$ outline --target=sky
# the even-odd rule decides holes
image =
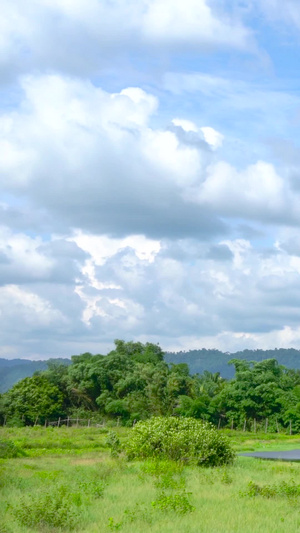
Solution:
[[[249,348],[300,347],[300,91],[300,0],[99,0],[1,0],[0,31],[0,357],[38,359],[68,356],[85,352],[106,353],[112,349],[114,339],[159,343],[164,350],[180,351],[205,347],[232,352]]]

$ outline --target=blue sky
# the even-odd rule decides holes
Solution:
[[[38,358],[65,356],[86,351],[107,353],[116,338],[158,342],[167,350],[218,348],[228,352],[246,348],[300,347],[300,167],[299,144],[300,108],[299,79],[300,39],[300,6],[298,0],[131,0],[34,0],[3,1],[0,31],[0,289],[1,337],[0,356]]]

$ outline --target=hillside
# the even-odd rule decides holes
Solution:
[[[33,361],[25,359],[15,359],[9,360],[0,358],[0,393],[6,392],[8,390],[17,382],[22,379],[27,377],[31,377],[35,372],[40,371],[46,370],[47,366],[48,360],[41,361]],[[71,361],[68,359],[57,359],[65,364],[70,364]]]
[[[166,362],[172,362],[176,364],[181,363],[187,363],[192,374],[198,373],[201,374],[206,370],[213,373],[218,372],[225,378],[232,378],[234,374],[234,367],[227,363],[232,359],[241,359],[259,361],[274,358],[281,364],[289,368],[300,369],[300,351],[292,348],[288,349],[278,348],[271,350],[246,350],[233,353],[225,352],[213,349],[208,349],[204,349],[176,352],[167,352],[165,356]]]

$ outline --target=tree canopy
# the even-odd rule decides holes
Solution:
[[[233,379],[224,379],[219,372],[205,371],[201,374],[191,374],[186,363],[167,363],[159,345],[150,343],[130,342],[115,340],[115,347],[108,355],[85,353],[73,356],[71,364],[67,366],[54,360],[50,361],[48,368],[20,381],[0,397],[0,417],[20,423],[30,424],[69,416],[78,411],[85,413],[87,417],[96,415],[105,419],[117,418],[124,424],[132,425],[133,421],[146,419],[152,416],[163,416],[170,415],[197,418],[219,424],[238,427],[254,420],[258,424],[267,418],[270,424],[286,426],[291,419],[295,428],[300,429],[300,373],[280,365],[274,358],[260,361],[251,361],[236,359],[229,361],[235,372]]]

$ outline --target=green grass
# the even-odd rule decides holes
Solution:
[[[255,533],[300,532],[300,498],[297,487],[300,482],[300,463],[265,461],[239,456],[233,466],[214,469],[184,466],[166,461],[160,462],[147,461],[129,462],[123,457],[112,457],[106,443],[108,434],[105,428],[37,428],[0,428],[0,439],[12,441],[26,455],[0,460],[0,533],[56,532],[73,531],[92,533],[119,531],[123,533],[239,533]],[[290,449],[300,447],[300,436],[241,433],[226,431],[237,451]],[[122,442],[128,435],[131,429],[113,428]]]

